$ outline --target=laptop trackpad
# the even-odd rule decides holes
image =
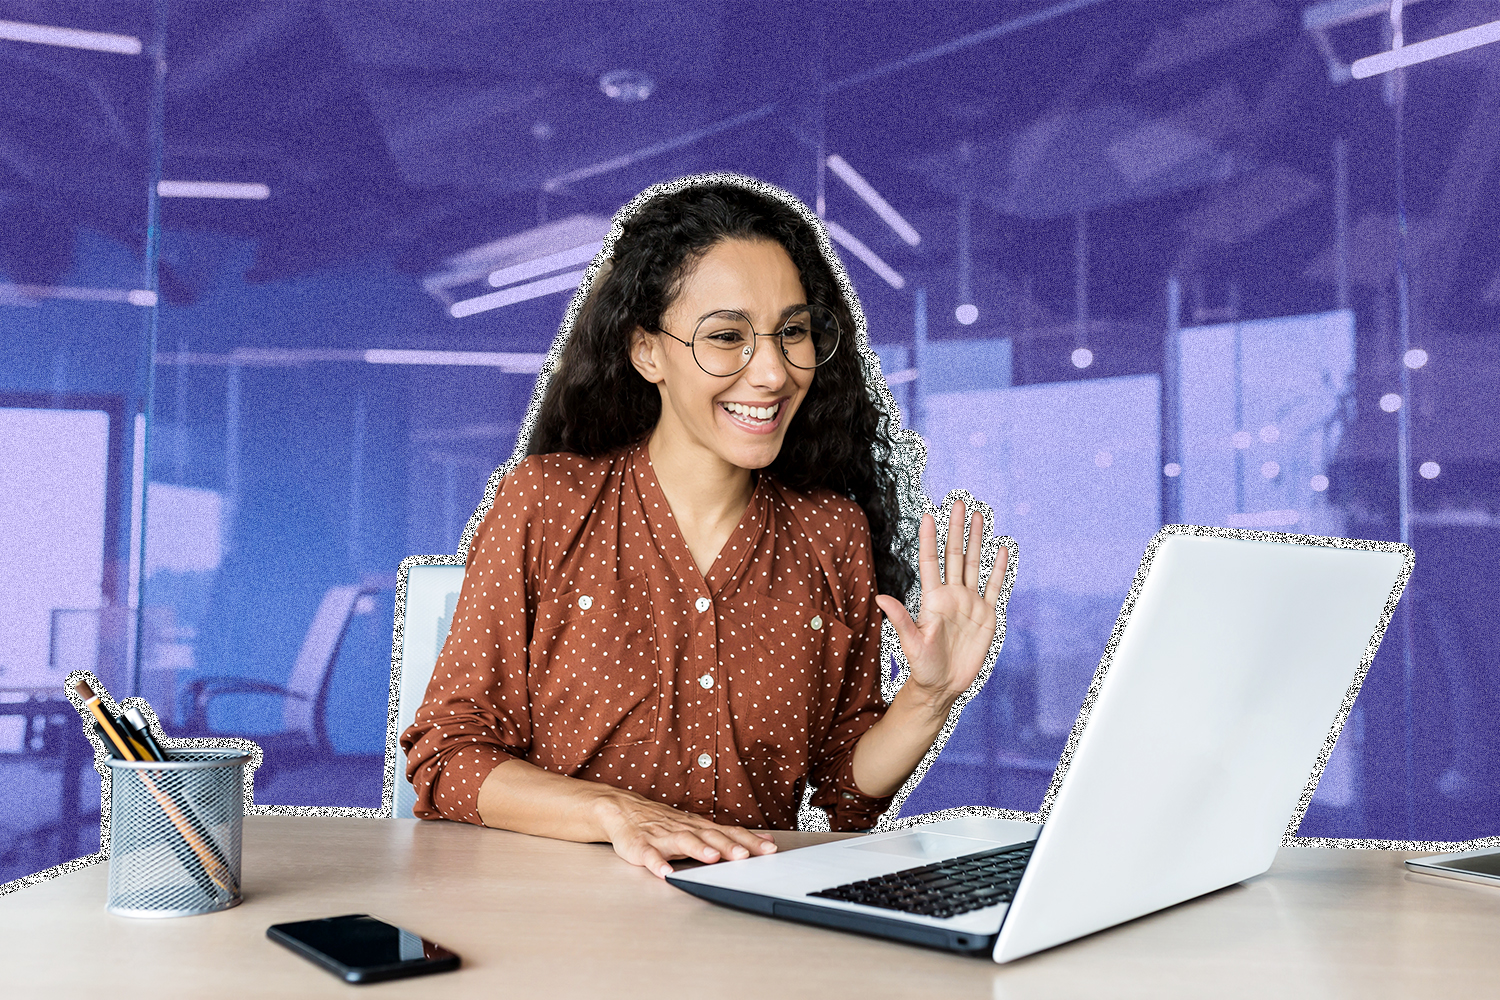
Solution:
[[[848,849],[869,851],[923,860],[941,860],[972,853],[997,846],[992,842],[923,831],[863,842],[856,841],[848,844]]]

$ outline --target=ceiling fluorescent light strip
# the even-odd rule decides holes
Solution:
[[[453,318],[462,318],[533,298],[576,288],[581,282],[585,273],[582,269],[524,284],[517,285],[474,298],[458,301],[448,308]]]
[[[237,347],[230,353],[192,352],[158,353],[155,357],[156,364],[186,366],[297,367],[311,364],[353,362],[363,360],[363,352],[356,349],[322,348],[271,348]]]
[[[1500,40],[1500,21],[1495,21],[1356,60],[1349,68],[1354,79],[1363,79],[1456,53]]]
[[[491,286],[499,288],[578,264],[590,262],[602,249],[602,241],[560,251],[532,260],[498,269],[489,274],[488,281]]]
[[[155,306],[157,299],[156,292],[143,289],[119,289],[33,285],[0,283],[0,304],[19,302],[29,304],[37,300],[50,299],[120,303],[145,307]]]
[[[920,235],[860,174],[838,154],[827,156],[826,165],[839,177],[887,223],[907,244],[915,246],[920,243]]]
[[[191,352],[159,353],[154,358],[158,365],[193,366],[292,367],[313,364],[360,362],[389,365],[475,366],[497,368],[509,373],[532,374],[539,372],[546,357],[544,353],[452,351],[412,349],[270,348],[237,347],[230,353]]]
[[[209,199],[264,200],[269,198],[270,192],[268,185],[261,183],[252,183],[201,181],[160,180],[157,185],[157,195],[162,198],[192,198]]]
[[[824,220],[824,224],[833,239],[858,258],[895,289],[903,289],[906,283],[904,278],[880,258],[864,244],[840,225],[832,220]]]
[[[0,20],[0,39],[129,55],[139,55],[142,50],[142,43],[138,37]]]
[[[539,372],[546,357],[544,353],[446,351],[401,349],[372,349],[364,352],[364,361],[375,364],[451,366],[478,366],[499,368],[506,372],[520,374],[534,374]]]

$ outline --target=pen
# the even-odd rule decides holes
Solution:
[[[123,710],[121,718],[122,726],[134,740],[145,752],[145,759],[164,761],[168,758],[151,733],[143,715],[138,708],[130,707]]]

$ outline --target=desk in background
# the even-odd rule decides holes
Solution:
[[[91,772],[92,746],[82,734],[76,709],[64,696],[60,685],[44,688],[0,688],[0,719],[15,720],[20,728],[20,744],[6,746],[0,757],[0,807],[6,832],[0,836],[0,883],[29,874],[78,856],[79,850],[97,850],[99,822],[98,809],[88,812],[81,807],[85,774]],[[60,782],[51,785],[51,777],[38,772],[60,771]]]
[[[352,997],[357,989],[382,997],[611,997],[941,997],[945,1000],[1080,997],[1490,997],[1500,979],[1500,889],[1406,873],[1396,852],[1282,849],[1270,874],[1009,965],[749,915],[698,900],[617,859],[608,846],[571,844],[440,821],[266,817],[245,819],[244,905],[218,914],[158,921],[107,915],[105,863],[0,898],[0,973],[11,996],[192,997]],[[270,923],[365,911],[409,927],[461,953],[465,967],[456,972],[364,987],[348,986],[263,936]],[[831,835],[778,833],[787,850]]]

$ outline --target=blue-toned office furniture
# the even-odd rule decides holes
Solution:
[[[396,668],[399,672],[398,687],[398,709],[391,738],[396,739],[413,722],[415,713],[422,702],[442,647],[447,637],[463,580],[465,567],[461,565],[410,565],[407,570],[404,623]],[[395,764],[395,797],[393,815],[397,818],[412,818],[416,792],[406,779],[405,758],[398,746]]]
[[[325,593],[307,632],[286,685],[237,676],[197,678],[186,687],[189,704],[187,731],[195,735],[242,735],[217,733],[209,723],[208,714],[211,704],[218,698],[234,695],[273,695],[283,700],[281,731],[253,736],[265,752],[264,762],[256,778],[263,783],[276,768],[292,766],[311,757],[326,757],[335,754],[327,729],[327,705],[335,664],[355,613],[373,610],[372,595],[383,587],[374,583],[334,586]]]

